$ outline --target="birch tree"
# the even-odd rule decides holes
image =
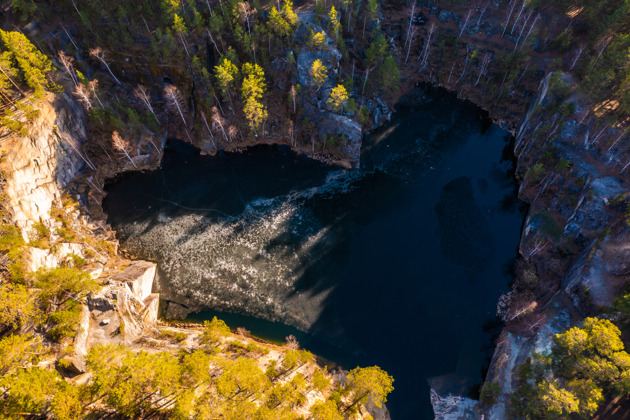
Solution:
[[[517,26],[521,16],[526,6],[526,0],[524,0],[514,23],[511,30],[510,34],[512,35],[516,27]]]
[[[413,1],[411,9],[409,11],[409,21],[407,30],[406,34],[405,43],[403,47],[403,48],[407,46],[407,44],[411,42],[413,37],[413,35],[411,35],[411,39],[410,40],[410,35],[411,33],[413,20],[415,19],[415,7],[416,3],[417,2]]]
[[[121,83],[116,77],[111,70],[108,63],[107,62],[105,56],[105,52],[102,48],[98,47],[94,48],[89,50],[90,57],[91,56],[101,62],[107,69],[110,74],[114,79],[119,86]]]
[[[94,79],[89,82],[88,83],[88,87],[91,92],[97,100],[101,108],[102,109],[106,109],[105,108],[97,93],[98,85],[98,79]]]
[[[291,87],[290,94],[292,98],[293,104],[293,112],[295,115],[296,111],[296,102],[297,90],[294,84]]]
[[[189,34],[183,19],[182,18],[175,13],[174,18],[173,29],[177,35],[178,35],[188,57],[190,57],[190,53],[189,53],[185,39],[185,35]]]
[[[213,107],[212,110],[212,119],[213,123],[218,124],[220,128],[226,141],[228,142],[230,141],[226,132],[225,127],[225,120],[221,115],[220,111],[217,107]]]
[[[241,2],[237,4],[237,11],[238,15],[241,20],[246,22],[248,31],[248,35],[251,37],[250,17],[256,13],[256,9],[252,9],[248,2]]]
[[[419,71],[421,71],[426,66],[429,55],[430,49],[430,44],[431,40],[434,30],[434,26],[433,24],[430,28],[429,32],[425,40],[425,44],[421,54],[418,58],[421,58],[420,68]]]
[[[167,106],[170,110],[178,112],[185,126],[187,126],[187,124],[182,111],[183,103],[183,98],[181,93],[177,87],[173,85],[170,85],[164,88],[164,94],[167,102]]]
[[[486,54],[484,57],[483,61],[482,61],[478,77],[475,83],[475,86],[477,86],[481,78],[486,72],[491,59],[489,54]]]
[[[83,105],[88,113],[93,107],[92,101],[89,93],[86,87],[82,84],[78,84],[73,91],[73,94],[78,98],[79,102]]]
[[[112,134],[112,142],[115,149],[119,151],[124,153],[124,154],[132,164],[133,166],[137,168],[137,166],[129,154],[128,149],[130,149],[130,145],[128,141],[124,140],[116,130]]]
[[[516,0],[512,0],[510,3],[511,5],[509,13],[505,23],[504,26],[501,36],[502,37],[504,36],[507,29],[516,4]]]
[[[471,8],[468,13],[457,38],[459,40],[461,37],[467,26],[469,20],[472,14],[473,10]]]
[[[213,145],[217,150],[217,146],[214,140],[214,136],[210,127],[207,121],[205,113],[202,110],[201,113],[202,119],[210,135]]]
[[[150,94],[147,88],[140,84],[134,90],[134,96],[140,100],[144,104],[147,109],[155,118],[156,122],[161,123],[157,117],[151,104],[151,99]]]
[[[76,87],[79,83],[76,77],[72,57],[67,56],[62,50],[58,50],[58,58],[60,63]]]

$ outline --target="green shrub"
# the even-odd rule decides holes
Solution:
[[[76,239],[76,235],[70,230],[64,227],[56,229],[56,234],[62,238],[64,242],[72,242]]]
[[[34,286],[40,289],[40,298],[45,308],[49,308],[52,303],[58,302],[62,302],[70,298],[77,298],[98,289],[98,284],[90,275],[75,268],[63,267],[48,269],[39,269],[34,275]]]
[[[70,258],[72,262],[74,267],[78,268],[82,268],[87,265],[87,260],[76,254],[72,253],[68,255]]]
[[[63,309],[50,314],[49,321],[55,325],[48,331],[48,332],[52,339],[59,342],[66,338],[71,338],[75,337],[79,329],[80,318],[81,314],[81,304],[74,300],[68,300],[65,304]]]
[[[25,242],[21,234],[20,230],[17,226],[9,225],[0,225],[0,252],[8,252],[16,248],[24,246]]]
[[[487,405],[491,406],[497,403],[496,399],[499,395],[501,390],[499,384],[495,382],[485,382],[481,390],[480,397],[480,402]]]
[[[538,163],[531,167],[530,169],[527,173],[526,177],[530,179],[530,183],[537,183],[541,181],[544,176],[546,172],[546,170],[543,164],[542,163]]]
[[[160,337],[161,339],[179,342],[185,341],[187,338],[187,334],[183,332],[177,332],[169,330],[160,330]]]

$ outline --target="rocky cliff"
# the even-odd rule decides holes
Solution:
[[[9,211],[12,221],[28,231],[34,223],[49,219],[53,203],[60,200],[64,188],[87,163],[80,151],[83,143],[87,140],[86,117],[81,107],[66,95],[58,95],[48,94],[46,98],[38,103],[37,107],[39,112],[29,129],[28,135],[22,137],[0,127],[0,146],[6,153],[0,167],[6,176],[6,184],[4,188],[7,201],[6,207]]]
[[[435,395],[433,400],[437,418],[452,419],[507,419],[510,392],[514,391],[518,369],[533,352],[548,353],[554,336],[611,304],[628,280],[630,271],[627,243],[630,231],[619,203],[630,189],[630,183],[625,173],[627,166],[621,159],[624,153],[623,139],[626,131],[590,116],[590,106],[576,89],[575,82],[569,74],[556,73],[547,75],[541,82],[537,94],[516,133],[515,153],[518,159],[518,176],[520,180],[520,198],[531,205],[523,229],[513,291],[502,297],[499,309],[507,325],[500,337],[485,382],[498,385],[500,390],[494,405],[476,406],[470,399],[453,400]],[[567,104],[572,112],[563,112]]]
[[[68,191],[66,187],[78,177],[84,176],[82,169],[96,169],[82,150],[87,137],[85,112],[74,100],[64,94],[50,94],[36,104],[39,114],[30,125],[27,136],[20,136],[0,128],[4,158],[0,166],[2,170],[4,207],[8,210],[7,219],[21,228],[25,239],[31,240],[23,253],[24,271],[29,274],[42,268],[49,269],[73,264],[73,258],[83,258],[90,276],[107,284],[102,291],[82,302],[81,331],[74,339],[74,353],[66,358],[74,372],[85,372],[85,356],[92,345],[104,342],[122,342],[130,344],[146,333],[146,329],[156,329],[159,295],[151,293],[156,267],[153,263],[135,262],[122,273],[119,268],[130,264],[116,256],[116,242],[112,234],[101,221],[91,221],[73,206],[64,204],[62,198]],[[41,225],[51,236],[42,241],[34,225]],[[127,326],[123,334],[112,334],[122,326]],[[82,201],[82,197],[76,194],[77,201]],[[83,177],[89,183],[91,178]]]
[[[20,226],[27,242],[23,249],[24,271],[29,277],[40,269],[53,269],[61,267],[78,267],[98,281],[100,288],[78,299],[80,305],[79,328],[73,336],[56,343],[46,335],[47,325],[26,326],[47,348],[37,368],[54,368],[63,375],[71,386],[93,383],[96,373],[86,365],[86,357],[92,348],[104,344],[120,344],[142,355],[171,353],[180,355],[208,348],[202,337],[205,329],[198,325],[177,325],[165,324],[158,321],[159,294],[151,293],[158,265],[145,261],[130,261],[118,256],[116,238],[103,221],[89,218],[77,206],[85,206],[86,197],[95,197],[79,190],[86,182],[97,191],[101,191],[91,176],[117,172],[113,166],[95,167],[84,154],[82,144],[85,134],[84,113],[70,98],[50,96],[39,105],[41,112],[27,136],[21,137],[5,133],[3,146],[7,149],[0,178],[4,201],[9,211],[5,219]],[[348,372],[323,370],[309,352],[300,352],[308,361],[295,362],[291,368],[278,373],[277,387],[287,387],[295,381],[304,382],[303,401],[289,411],[302,417],[309,416],[312,407],[327,400],[333,391],[348,386]],[[229,333],[229,329],[210,351],[213,358],[225,358],[226,363],[250,357],[262,377],[288,361],[299,348],[294,338],[282,346],[262,342],[247,336],[247,331],[239,329],[238,334]],[[356,405],[355,418],[390,419],[386,406],[367,401]],[[119,415],[115,409],[97,404],[86,410],[96,415]],[[154,405],[168,416],[176,403],[174,397],[165,403],[160,397]],[[137,169],[153,160],[141,157],[128,164]],[[352,408],[356,404],[344,396],[344,404]],[[282,400],[273,408],[279,413]],[[321,378],[326,379],[325,387],[321,386]],[[37,289],[29,289],[32,294],[37,295]],[[137,418],[149,418],[143,413]],[[27,333],[16,329],[15,334]],[[45,396],[52,391],[43,389]],[[51,415],[42,410],[42,415]]]
[[[495,121],[514,132],[519,195],[530,207],[523,228],[512,292],[502,297],[497,309],[507,325],[500,337],[487,374],[486,384],[498,384],[500,391],[495,404],[479,404],[473,400],[431,393],[437,419],[505,419],[507,414],[510,392],[514,389],[517,369],[533,352],[548,352],[554,335],[609,306],[630,278],[627,243],[630,232],[627,222],[626,195],[630,188],[627,149],[627,128],[605,117],[606,107],[593,105],[580,89],[580,80],[570,73],[584,57],[579,49],[558,50],[551,47],[571,26],[579,24],[578,14],[557,15],[546,8],[530,10],[525,3],[492,1],[482,5],[466,5],[448,2],[418,2],[415,7],[394,3],[383,7],[383,28],[395,40],[406,41],[400,55],[408,54],[402,83],[408,88],[419,80],[444,87],[488,110]]]

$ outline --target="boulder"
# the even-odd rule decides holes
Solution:
[[[151,293],[157,267],[155,263],[144,261],[133,261],[127,269],[111,277],[111,280],[123,283],[127,285],[134,296],[140,301],[144,301]]]
[[[166,308],[165,317],[168,320],[181,320],[186,318],[189,313],[193,312],[189,308],[183,305],[179,304],[175,302],[169,301]]]

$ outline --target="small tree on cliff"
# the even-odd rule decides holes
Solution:
[[[164,93],[168,108],[174,111],[177,110],[185,126],[187,126],[182,110],[183,104],[183,98],[180,91],[175,85],[170,85],[164,88]]]
[[[112,143],[115,149],[121,152],[126,156],[133,166],[137,168],[137,166],[129,154],[128,149],[130,149],[130,145],[128,141],[124,140],[116,130],[112,134]]]
[[[219,87],[224,95],[230,98],[230,90],[234,82],[235,78],[238,73],[238,68],[231,61],[224,57],[219,65],[215,66],[215,76],[217,80]]]
[[[49,83],[46,77],[46,73],[52,69],[52,65],[49,59],[35,48],[25,36],[19,32],[4,31],[0,30],[0,50],[2,50],[2,54],[0,54],[0,92],[5,93],[12,86],[16,88],[20,93],[23,93],[18,84],[25,82],[32,89],[35,97],[41,96]]]
[[[599,403],[603,400],[604,393],[612,395],[624,395],[630,392],[630,356],[624,349],[624,345],[620,338],[620,330],[608,320],[595,318],[587,318],[582,328],[574,327],[554,337],[551,355],[533,355],[528,363],[520,369],[524,373],[523,384],[512,396],[512,407],[516,415],[537,418],[548,418],[567,419],[573,416],[590,417],[597,411]],[[533,380],[535,385],[529,384]]]
[[[329,97],[327,101],[327,105],[333,110],[337,112],[341,111],[345,104],[348,99],[348,94],[345,87],[342,85],[338,85],[332,89]]]
[[[220,320],[216,316],[210,321],[204,321],[204,331],[201,336],[200,343],[205,346],[211,347],[215,347],[221,344],[226,337],[230,334],[231,330],[224,321]]]
[[[314,83],[317,88],[318,92],[322,85],[326,82],[327,78],[327,67],[322,64],[321,60],[317,59],[312,64],[310,73]]]
[[[277,10],[274,6],[273,6],[269,16],[269,29],[273,32],[280,37],[284,37],[288,36],[291,32],[291,27],[289,23],[285,19]]]
[[[347,411],[354,407],[359,403],[366,404],[369,400],[373,403],[375,407],[380,408],[387,400],[387,395],[393,391],[393,386],[394,378],[377,366],[372,367],[362,368],[357,367],[351,371],[347,378],[348,382],[347,389],[352,395],[352,404],[345,410]]]
[[[102,63],[107,69],[110,74],[114,79],[119,86],[121,83],[116,77],[111,70],[108,63],[107,63],[105,55],[105,51],[102,48],[98,47],[96,48],[90,49],[89,54],[96,59]]]
[[[341,23],[340,23],[338,14],[334,6],[332,6],[329,13],[329,30],[335,35],[335,39],[339,39],[339,34],[341,30]]]
[[[310,35],[309,45],[313,48],[321,50],[325,47],[326,43],[326,36],[324,32],[324,31],[319,32],[315,34],[312,30],[311,33],[311,37]]]
[[[296,13],[294,12],[293,7],[293,2],[290,0],[285,0],[282,7],[281,11],[285,18],[289,23],[291,25],[294,27],[298,25],[299,21],[299,20]]]

